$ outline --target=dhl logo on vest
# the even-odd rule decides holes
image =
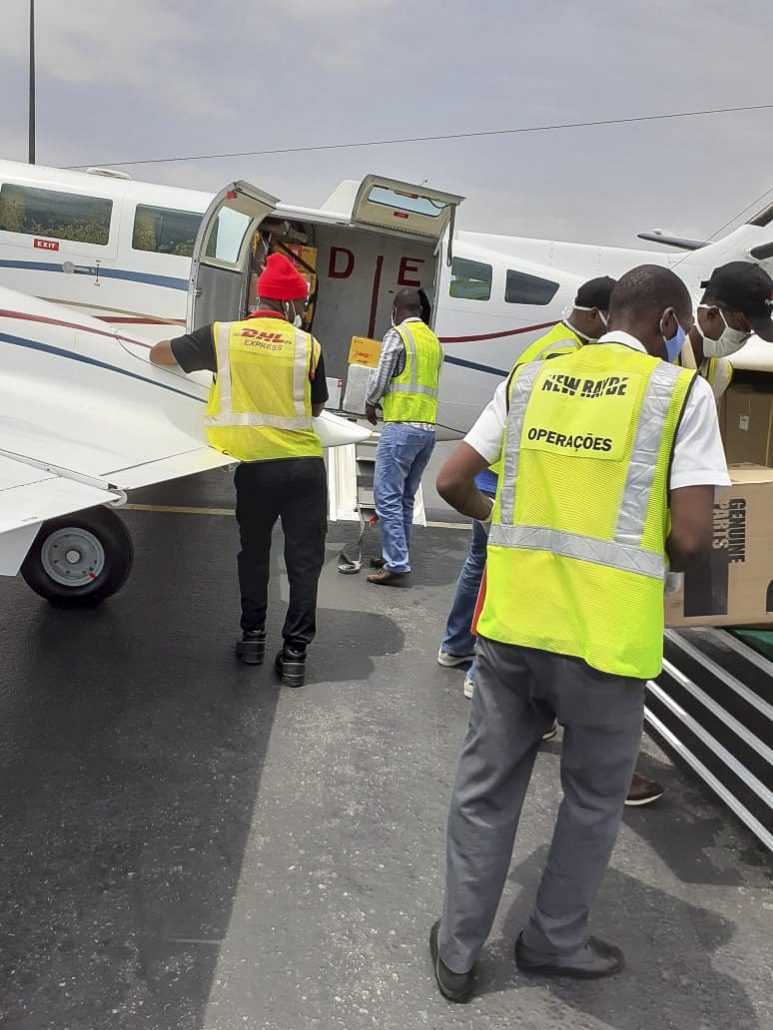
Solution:
[[[537,450],[555,454],[592,457],[599,460],[623,461],[629,450],[635,411],[642,383],[642,376],[636,373],[621,375],[585,375],[578,377],[545,369],[539,377],[526,409],[520,447],[526,450]],[[588,400],[602,402],[587,405]]]
[[[240,344],[245,347],[254,347],[268,351],[275,352],[294,345],[292,341],[283,333],[244,328],[239,331],[238,336]]]

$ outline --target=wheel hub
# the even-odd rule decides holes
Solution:
[[[47,575],[57,584],[73,588],[83,587],[97,579],[105,565],[105,554],[103,546],[97,536],[85,528],[75,526],[60,529],[50,534],[45,541],[41,550],[41,563]]]

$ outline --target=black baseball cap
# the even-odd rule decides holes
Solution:
[[[609,310],[612,291],[617,284],[616,280],[608,276],[591,279],[579,287],[574,303],[576,307],[600,309],[605,312]]]
[[[742,313],[755,333],[768,342],[773,342],[773,281],[766,271],[758,265],[745,261],[734,261],[714,269],[709,280],[702,282],[701,286],[705,291],[706,300],[722,305],[730,310]]]

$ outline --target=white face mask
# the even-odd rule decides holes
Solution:
[[[713,340],[704,333],[700,325],[700,319],[696,317],[695,324],[696,328],[703,341],[703,351],[706,358],[719,358],[726,357],[740,350],[753,333],[735,329],[729,326],[721,309],[716,308],[725,326],[724,330],[717,340]],[[710,310],[716,306],[701,304],[698,309]]]
[[[286,319],[295,327],[299,329],[302,325],[303,320],[301,314],[298,313],[296,306],[293,302],[286,302],[284,307]],[[293,315],[291,318],[290,312],[292,309]]]
[[[395,310],[393,307],[390,317],[391,328],[396,328],[400,324],[395,319]]]
[[[569,318],[573,311],[591,312],[595,310],[605,330],[608,328],[608,316],[601,310],[574,304],[570,304],[565,307],[562,313],[562,319],[571,325]],[[588,336],[580,331],[572,325],[573,331],[583,339],[589,342],[596,342],[597,338]]]

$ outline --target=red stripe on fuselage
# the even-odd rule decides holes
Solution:
[[[153,345],[130,337],[126,337],[113,332],[105,331],[81,324],[53,318],[46,316],[35,315],[25,312],[19,312],[0,309],[0,317],[10,318],[67,328],[102,336],[112,339],[117,339],[150,350]]]
[[[501,339],[530,332],[549,328],[557,324],[558,319],[550,322],[522,327],[508,330],[484,334],[454,337],[440,337],[440,342],[450,344],[484,341],[488,340]]]

